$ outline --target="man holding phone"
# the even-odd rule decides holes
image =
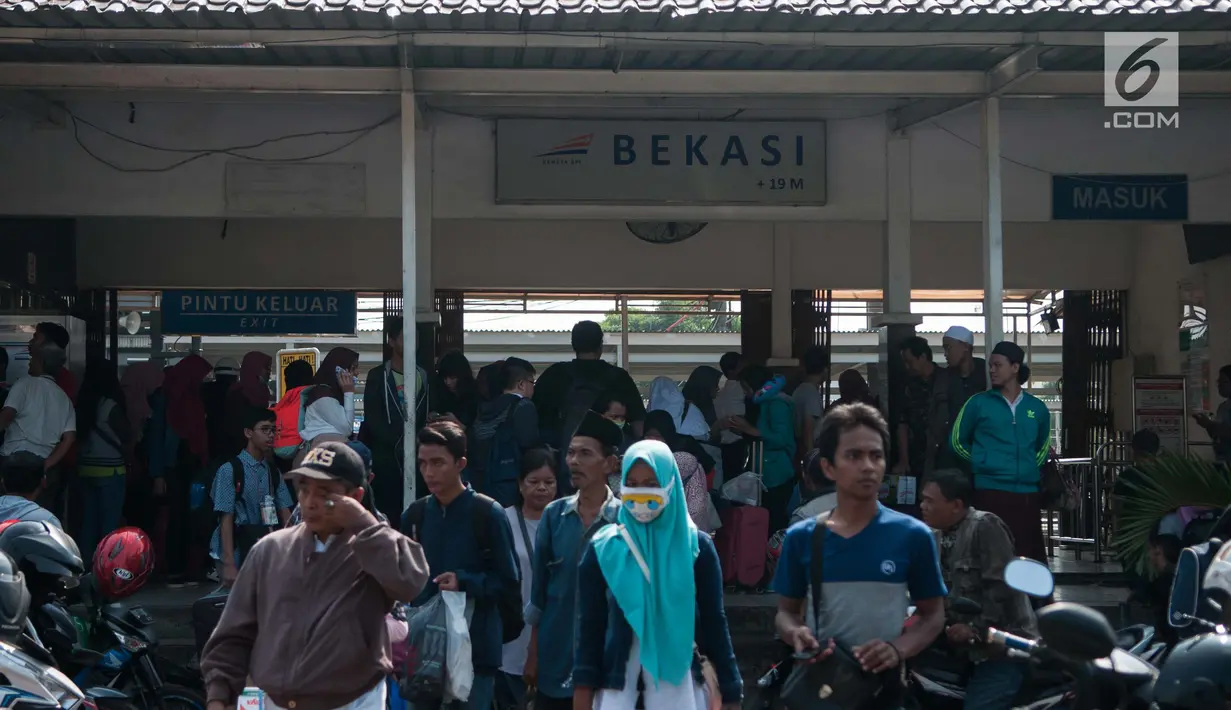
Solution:
[[[386,618],[394,602],[408,602],[418,596],[428,580],[428,566],[421,546],[374,517],[361,503],[368,477],[360,456],[343,442],[328,442],[310,450],[299,467],[292,471],[304,524],[276,531],[263,538],[251,551],[250,561],[242,567],[218,624],[202,652],[201,663],[209,710],[230,710],[245,687],[252,684],[266,692],[266,710],[386,710],[386,678],[393,669]]]
[[[1192,415],[1197,424],[1205,430],[1213,441],[1213,447],[1216,459],[1219,463],[1226,464],[1231,463],[1231,365],[1227,365],[1220,368],[1217,383],[1218,396],[1225,398],[1219,405],[1216,412],[1212,417],[1209,412],[1199,412]]]

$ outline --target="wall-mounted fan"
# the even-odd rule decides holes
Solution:
[[[626,222],[626,226],[633,235],[646,242],[657,244],[671,244],[681,242],[697,234],[708,225],[704,222],[673,222],[645,221],[633,222]]]

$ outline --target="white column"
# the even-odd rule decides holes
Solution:
[[[791,287],[792,251],[789,234],[779,234],[775,223],[771,228],[773,244],[773,276],[771,298],[771,356],[768,362],[768,366],[792,366],[798,363],[792,356],[791,332],[792,328],[792,291]]]
[[[1003,242],[1001,170],[1000,113],[999,99],[993,97],[985,100],[982,105],[982,137],[983,211],[982,220],[984,271],[985,356],[989,358],[993,349],[1003,338]]]
[[[404,349],[403,366],[407,395],[406,417],[403,442],[404,450],[404,508],[418,497],[415,488],[416,452],[415,392],[417,339],[416,322],[418,293],[417,278],[417,258],[419,246],[416,236],[418,224],[416,169],[416,108],[414,91],[404,90],[401,94],[401,153],[402,175],[401,193],[402,215],[401,233],[403,310],[404,327],[403,336]]]
[[[432,277],[433,201],[433,180],[434,166],[432,128],[419,124],[416,128],[415,150],[416,174],[419,178],[415,184],[416,204],[414,237],[416,245],[417,272],[417,296],[416,303],[418,312],[425,315],[434,311],[435,305],[434,281]]]
[[[888,138],[886,151],[887,167],[886,175],[887,201],[886,205],[887,217],[884,260],[884,298],[882,322],[915,325],[922,321],[904,317],[911,313],[911,233],[912,211],[910,137],[904,134],[893,134]]]

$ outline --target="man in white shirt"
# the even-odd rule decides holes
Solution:
[[[75,440],[76,420],[72,402],[56,382],[55,375],[66,363],[66,351],[53,344],[44,344],[40,349],[31,352],[31,374],[18,380],[13,386],[0,412],[0,430],[5,432],[4,441],[0,448],[0,457],[7,457],[19,451],[30,452],[44,459],[44,470],[51,470],[63,460]]]

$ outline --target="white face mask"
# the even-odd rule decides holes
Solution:
[[[663,488],[645,488],[623,486],[621,494],[621,500],[626,510],[632,515],[634,519],[643,524],[651,522],[661,515],[663,511],[670,501],[670,490]]]

